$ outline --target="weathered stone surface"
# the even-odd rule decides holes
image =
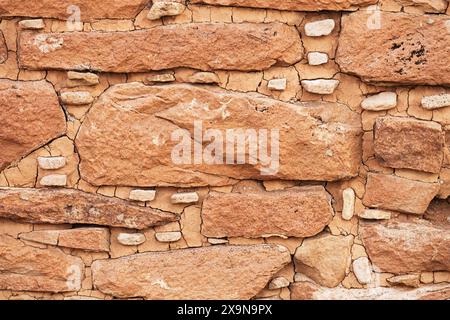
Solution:
[[[406,8],[406,9],[411,8],[415,8],[419,10],[423,10],[425,12],[445,12],[446,9],[449,3],[445,0],[395,0],[396,3],[400,4]]]
[[[149,12],[147,18],[151,20],[156,20],[162,17],[167,16],[173,16],[180,15],[187,8],[181,1],[161,0],[154,0]]]
[[[422,106],[426,109],[431,110],[442,108],[450,106],[450,94],[440,94],[442,95],[427,96],[423,98],[421,102]]]
[[[19,26],[23,29],[27,29],[38,30],[45,28],[45,24],[43,20],[44,19],[34,19],[32,20],[23,20],[19,22]]]
[[[0,172],[13,161],[18,160],[49,141],[63,134],[66,128],[66,125],[64,113],[58,102],[58,98],[51,84],[44,81],[34,82],[27,82],[4,80],[0,80],[0,117],[1,121],[0,140]]]
[[[355,74],[359,76],[365,81],[410,84],[428,84],[432,85],[441,84],[446,85],[450,84],[450,79],[448,75],[450,71],[450,57],[448,53],[448,44],[450,40],[450,33],[447,26],[448,16],[442,15],[417,15],[401,13],[380,12],[379,25],[371,22],[370,16],[373,12],[358,11],[342,18],[342,29],[337,52],[337,60],[342,72]]]
[[[358,216],[363,219],[372,220],[387,220],[391,219],[392,213],[388,211],[372,209],[366,209],[360,212],[359,212]]]
[[[86,72],[81,72],[69,71],[67,74],[68,79],[78,83],[73,83],[75,84],[80,85],[90,86],[99,84],[99,78],[97,74]]]
[[[3,34],[4,33],[0,31],[0,64],[5,62],[7,60],[8,56],[8,50],[5,39]]]
[[[40,185],[50,187],[62,187],[67,185],[67,175],[55,174],[51,175],[47,175],[41,178],[40,181]]]
[[[364,284],[368,284],[371,282],[372,276],[372,269],[370,263],[370,262],[367,257],[361,257],[353,261],[352,268],[355,275],[359,283]]]
[[[65,92],[61,93],[61,100],[64,104],[69,105],[86,105],[92,103],[94,100],[90,92],[82,91],[80,92]]]
[[[294,257],[296,266],[296,271],[306,275],[318,283],[328,287],[335,287],[345,278],[346,272],[349,268],[351,263],[351,247],[353,243],[353,236],[344,236],[321,235],[314,238],[305,239],[303,243],[297,250]]]
[[[281,79],[273,79],[268,82],[268,88],[271,90],[279,91],[283,91],[286,90],[287,84],[287,79],[285,78]]]
[[[40,17],[55,18],[63,20],[69,20],[74,18],[79,11],[79,16],[82,21],[90,21],[103,18],[108,19],[134,18],[144,7],[148,2],[148,0],[104,0],[100,1],[84,0],[44,0],[28,2],[12,0],[0,0],[0,17],[13,17],[17,16],[28,17]]]
[[[448,249],[450,245],[450,232],[448,227],[443,227],[418,219],[412,222],[389,221],[384,223],[372,222],[362,222],[360,225],[360,236],[365,246],[369,257],[374,267],[386,272],[398,274],[413,272],[428,271],[450,270],[450,252]]]
[[[420,275],[418,274],[412,274],[410,275],[401,275],[392,277],[387,279],[387,282],[391,284],[392,285],[402,285],[410,287],[418,288],[420,285]]]
[[[337,180],[357,175],[361,156],[361,133],[359,116],[341,104],[318,102],[288,104],[259,95],[247,95],[214,88],[205,88],[186,85],[145,86],[137,82],[115,86],[101,96],[91,109],[78,134],[76,143],[81,159],[80,169],[83,179],[95,185],[161,186],[174,185],[188,186],[227,185],[238,179],[257,179],[264,180],[277,178],[285,180]],[[276,173],[276,159],[272,157],[272,163],[249,165],[247,149],[246,165],[224,165],[216,161],[193,164],[193,158],[185,164],[174,164],[171,153],[181,140],[172,140],[172,133],[183,128],[194,135],[194,121],[203,121],[202,135],[209,129],[218,129],[225,139],[227,129],[268,129],[268,139],[270,144],[270,130],[279,128],[280,146],[280,167]],[[272,164],[275,170],[269,172],[273,175],[261,174],[262,169],[270,169]],[[112,120],[116,125],[110,126]]]
[[[450,202],[444,201],[446,200],[441,200],[435,199],[430,205],[427,210],[424,217],[428,220],[435,224],[443,227],[450,228]]]
[[[311,52],[309,53],[308,54],[308,61],[309,65],[317,66],[320,65],[328,63],[329,59],[328,55],[327,53],[317,52]]]
[[[211,192],[204,201],[202,212],[202,234],[208,237],[222,238],[227,237],[261,237],[265,235],[276,235],[298,237],[309,237],[319,233],[330,223],[333,216],[333,210],[331,206],[331,197],[323,187],[302,187],[284,191],[249,193],[225,193]]]
[[[242,24],[202,23],[200,24],[185,24],[154,27],[150,30],[143,30],[128,32],[89,32],[38,34],[31,32],[22,32],[20,39],[19,61],[21,66],[28,69],[56,69],[91,70],[117,72],[141,72],[179,67],[189,67],[206,71],[218,69],[251,71],[266,69],[276,64],[292,64],[302,60],[303,49],[298,31],[293,27],[278,23],[268,24]]]
[[[322,20],[306,23],[305,26],[305,32],[306,36],[315,37],[327,36],[328,35],[333,31],[335,27],[335,23],[334,19],[324,19],[326,20]]]
[[[168,243],[173,242],[175,242],[181,239],[182,237],[182,236],[181,232],[177,231],[172,231],[170,232],[157,232],[155,235],[156,239],[160,242]]]
[[[286,248],[274,245],[257,245],[253,246],[214,246],[202,248],[179,250],[163,253],[146,253],[113,260],[96,260],[92,266],[94,286],[104,293],[122,298],[131,297],[143,297],[147,299],[226,299],[250,299],[266,286],[270,279],[290,261],[290,254]]]
[[[335,11],[348,10],[355,10],[360,6],[365,6],[376,3],[376,0],[348,0],[344,1],[328,0],[315,1],[309,0],[282,0],[284,1],[276,0],[191,0],[190,3],[203,3],[212,5],[231,6],[245,7],[262,8],[282,10],[307,11],[312,11],[331,10]]]
[[[434,173],[440,172],[444,154],[444,135],[441,127],[438,123],[407,118],[391,117],[383,117],[376,120],[374,128],[375,132],[374,147],[375,155],[383,166],[394,168],[403,168]]]
[[[0,188],[0,217],[36,223],[42,223],[61,224],[65,223],[76,224],[92,224],[131,228],[140,229],[177,220],[176,215],[150,208],[141,207],[132,205],[125,201],[117,199],[82,192],[68,189],[30,189]]]
[[[326,95],[331,94],[335,91],[338,86],[340,82],[338,80],[328,79],[317,79],[313,80],[305,80],[301,81],[302,87],[308,92],[316,94],[321,94]]]
[[[371,96],[362,101],[361,107],[365,110],[374,111],[379,111],[392,109],[396,107],[397,105],[397,94],[394,92],[384,92]]]
[[[438,193],[440,187],[438,183],[427,183],[398,177],[390,175],[377,174],[369,173],[366,188],[366,192],[363,201],[364,205],[374,208],[378,208],[416,214],[423,214],[426,210],[431,201]]]
[[[144,234],[140,233],[120,233],[117,237],[118,242],[123,245],[130,246],[140,245],[146,241],[146,238]]]
[[[353,218],[355,211],[355,206],[356,196],[355,191],[351,188],[347,188],[342,192],[343,201],[342,218],[347,221],[349,221]]]
[[[65,254],[61,250],[53,248],[45,249],[40,249],[24,245],[20,240],[17,240],[9,236],[0,234],[0,289],[28,291],[61,292],[77,291],[81,289],[81,282],[84,270],[84,264],[80,258]]]
[[[190,192],[186,193],[176,193],[171,196],[171,202],[175,204],[186,204],[195,203],[199,201],[199,196],[197,192]]]
[[[136,189],[131,191],[129,197],[130,200],[145,202],[154,200],[156,196],[156,190],[140,190]]]
[[[450,298],[450,285],[448,284],[423,286],[423,287],[417,289],[397,288],[390,288],[380,287],[364,289],[325,288],[310,282],[299,282],[291,285],[290,287],[292,300],[445,300]]]
[[[19,239],[30,241],[57,246],[92,251],[109,251],[109,230],[105,228],[74,228],[76,229],[58,230],[39,230],[21,234]]]
[[[56,170],[62,168],[66,165],[66,158],[64,157],[38,157],[38,164],[41,169],[48,170]]]

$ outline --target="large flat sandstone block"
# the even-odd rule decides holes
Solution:
[[[434,173],[439,173],[441,169],[444,153],[444,136],[442,128],[438,123],[407,118],[391,117],[383,117],[376,120],[374,129],[375,135],[374,146],[375,154],[382,165],[393,168],[405,168]]]
[[[27,155],[39,147],[45,144],[49,141],[63,134],[66,129],[66,122],[63,110],[59,104],[57,95],[51,84],[44,81],[31,82],[15,81],[3,79],[0,82],[0,117],[1,121],[0,140],[0,171],[13,162]]]
[[[0,188],[0,217],[5,218],[35,223],[66,224],[89,224],[141,229],[178,220],[176,215],[151,208],[142,207],[131,204],[126,201],[94,194],[85,193],[80,191],[68,189],[30,189]]]
[[[91,21],[97,19],[131,19],[136,17],[138,13],[142,10],[149,1],[147,0],[104,0],[100,1],[86,0],[50,0],[28,1],[6,0],[0,0],[0,17],[38,17],[55,18],[63,20],[67,20],[77,17],[79,12],[79,17],[81,21]]]
[[[360,226],[360,236],[365,246],[370,259],[375,267],[382,271],[399,274],[403,274],[411,272],[432,271],[450,271],[450,232],[448,226],[428,222],[420,219],[409,222],[392,221],[383,223],[373,222],[363,222]]]
[[[449,18],[445,15],[416,15],[404,13],[397,13],[381,12],[377,14],[372,11],[359,11],[343,17],[342,22],[342,28],[336,60],[343,72],[354,74],[360,77],[365,81],[374,82],[408,84],[450,85],[450,56],[448,52],[448,43],[450,43]]]
[[[196,4],[201,3],[213,5],[230,6],[240,7],[263,8],[281,10],[306,11],[317,11],[326,10],[333,11],[350,10],[355,10],[359,7],[377,3],[377,0],[323,0],[319,1],[309,0],[282,0],[284,1],[276,0],[191,0],[190,3]]]
[[[43,249],[27,246],[21,241],[13,238],[9,236],[0,234],[0,289],[11,290],[49,292],[62,292],[77,291],[81,289],[81,283],[84,271],[84,264],[80,258],[63,253],[61,250],[53,248]]]
[[[154,27],[150,30],[123,32],[82,32],[39,34],[28,32],[21,32],[19,51],[19,62],[22,68],[37,69],[93,70],[107,72],[143,72],[151,70],[160,70],[181,67],[188,67],[207,71],[216,69],[249,71],[266,69],[276,64],[294,64],[303,58],[303,49],[299,33],[294,27],[279,23],[267,24],[246,24],[200,23],[198,24],[184,24]]]
[[[97,260],[92,264],[93,280],[94,286],[103,293],[122,298],[141,297],[148,299],[177,299],[194,300],[209,299],[220,300],[249,299],[253,297],[268,284],[272,277],[290,261],[290,255],[287,249],[281,246],[273,245],[257,245],[253,246],[215,246],[202,248],[177,250],[161,253],[145,253],[112,260]]]
[[[308,237],[318,234],[330,223],[333,216],[333,210],[331,206],[331,196],[321,187],[310,187],[296,188],[285,191],[249,193],[227,193],[211,192],[204,201],[202,211],[202,235],[219,238],[228,237],[247,237],[252,238],[267,235],[280,235],[288,237]]]
[[[270,179],[331,181],[357,176],[361,157],[361,139],[360,116],[341,104],[322,102],[291,104],[278,101],[256,94],[244,94],[227,91],[212,87],[200,87],[188,85],[147,86],[137,83],[113,86],[94,103],[76,138],[76,144],[82,160],[80,166],[82,178],[95,185],[121,185],[141,187],[156,186],[183,186],[228,185],[240,179]],[[263,135],[266,129],[267,143],[275,149],[277,140],[272,138],[273,130],[279,130],[279,166],[275,153],[268,153],[266,161],[254,156],[247,144],[244,151],[235,149],[234,164],[227,164],[227,146],[232,146],[236,139],[226,137],[227,129],[257,132]],[[203,142],[196,139],[186,153],[188,158],[174,161],[172,151],[178,153],[181,139],[173,139],[174,132],[180,135],[180,131],[184,134],[189,133],[186,141],[190,143],[196,132],[200,132]],[[212,129],[223,137],[222,150],[216,147],[217,154],[209,153],[207,148],[215,140],[206,136]],[[200,148],[200,161],[196,162],[194,155],[194,148]],[[236,155],[245,156],[245,163],[238,165]],[[264,144],[258,144],[259,151],[264,150]],[[201,122],[201,128],[194,126],[194,122]]]
[[[440,189],[439,183],[428,183],[389,175],[369,173],[367,181],[366,190],[363,200],[364,205],[374,208],[378,208],[416,214],[423,214],[427,209],[430,203],[438,193]]]

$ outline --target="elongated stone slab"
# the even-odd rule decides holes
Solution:
[[[303,56],[303,48],[298,31],[293,27],[278,23],[268,24],[242,24],[203,23],[199,24],[182,24],[156,27],[149,30],[122,32],[82,32],[39,34],[28,32],[21,32],[19,54],[20,66],[27,69],[41,69],[90,70],[109,72],[139,72],[168,69],[178,67],[188,67],[207,71],[216,69],[249,71],[266,69],[276,64],[292,64],[301,60]]]
[[[363,200],[364,205],[374,208],[378,208],[416,214],[423,214],[426,210],[433,199],[438,193],[441,186],[437,183],[429,183],[388,175],[369,173],[367,181],[366,190]]]
[[[327,10],[332,11],[355,10],[359,7],[377,3],[377,0],[344,0],[346,1],[326,0],[317,1],[311,0],[235,0],[192,0],[189,2],[194,4],[201,3],[213,5],[229,6],[242,7],[261,8],[281,10],[306,11],[316,11]]]
[[[112,260],[97,260],[92,264],[93,282],[96,288],[106,294],[121,298],[142,297],[149,299],[173,299],[200,300],[204,299],[221,300],[250,299],[266,286],[273,276],[290,261],[290,255],[287,249],[281,246],[271,245],[256,245],[254,246],[214,246],[202,248],[177,250],[163,253],[145,253]]]
[[[449,17],[445,15],[417,15],[402,13],[397,13],[365,11],[358,11],[342,18],[342,27],[336,59],[342,72],[354,74],[360,77],[365,81],[386,83],[444,85],[450,85],[450,56],[448,52],[448,43],[450,42]]]
[[[151,208],[147,208],[133,205],[123,200],[83,192],[69,189],[34,189],[0,188],[0,217],[19,220],[33,223],[68,224],[90,224],[129,228],[136,229],[141,229],[177,220],[176,215]]]
[[[387,288],[381,287],[358,289],[348,289],[339,287],[335,288],[330,288],[322,287],[311,282],[304,281],[295,283],[290,286],[292,300],[448,300],[450,297],[450,284],[427,285],[420,288],[414,289],[398,287]]]
[[[3,32],[0,31],[0,64],[3,63],[7,60],[8,56],[8,50]]]
[[[450,271],[450,232],[448,227],[432,223],[419,219],[409,222],[390,221],[385,223],[371,222],[364,222],[360,224],[360,236],[364,244],[370,259],[375,267],[383,271],[398,274],[403,274],[411,272],[432,271]]]
[[[77,291],[81,289],[81,283],[84,271],[84,264],[81,258],[65,254],[61,250],[53,248],[41,249],[27,246],[22,242],[4,234],[0,234],[0,289],[11,290],[49,292],[62,292]]]
[[[250,95],[226,91],[216,88],[205,88],[188,85],[147,86],[137,83],[113,86],[93,105],[76,138],[76,143],[81,159],[80,169],[83,179],[95,185],[123,185],[139,187],[160,186],[183,186],[228,185],[240,179],[257,179],[264,180],[276,178],[290,180],[337,180],[358,175],[361,154],[361,132],[359,115],[340,104],[323,102],[293,104],[285,103],[259,95]],[[268,153],[267,161],[256,160],[251,164],[248,143],[244,151],[235,150],[234,162],[227,164],[227,146],[233,146],[234,137],[227,138],[227,128],[238,134],[240,128],[245,136],[245,130],[265,135],[268,145],[277,148],[276,129],[279,135],[279,166],[277,162],[276,152]],[[189,148],[196,129],[203,136],[211,129],[219,131],[223,139],[223,152],[217,149],[218,159],[211,160],[207,147],[212,141],[205,138],[202,146],[198,141]],[[193,145],[202,149],[197,164],[193,150]],[[181,141],[187,141],[189,151],[186,147],[179,158]],[[236,153],[245,156],[245,163],[237,164]],[[201,128],[193,125],[200,122]],[[111,120],[116,124],[111,126]]]
[[[269,235],[280,235],[288,237],[308,237],[318,234],[330,223],[333,216],[333,210],[331,206],[331,196],[321,187],[307,187],[291,189],[287,191],[248,193],[225,193],[211,192],[204,201],[202,212],[202,234],[208,237],[222,238],[227,237],[247,237],[251,238]]]
[[[393,117],[383,117],[377,119],[374,128],[375,136],[374,145],[375,155],[380,161],[382,165],[393,168],[405,168],[434,173],[440,172],[444,155],[444,135],[441,127],[438,123],[407,118]]]
[[[32,151],[64,133],[66,129],[66,122],[64,113],[58,102],[58,98],[54,89],[51,84],[44,81],[31,82],[13,81],[4,79],[0,81],[0,117],[1,121],[0,140],[0,171],[13,162],[27,155]]]
[[[63,20],[68,20],[72,19],[75,21],[79,17],[80,21],[91,21],[97,19],[133,19],[142,10],[149,1],[147,0],[104,0],[100,1],[84,0],[50,0],[28,1],[4,0],[0,0],[0,17],[38,17],[55,18]]]

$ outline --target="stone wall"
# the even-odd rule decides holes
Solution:
[[[450,9],[448,0],[153,0],[50,0],[32,1],[0,0],[0,299],[450,299]],[[210,161],[174,162],[174,132],[195,133],[201,121],[200,135],[229,129],[278,130],[279,158],[276,170],[264,173],[261,156],[248,150],[236,154],[248,160],[227,165],[214,149]],[[192,139],[190,145],[201,150],[213,141]]]

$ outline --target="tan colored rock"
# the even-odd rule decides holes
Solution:
[[[0,64],[2,64],[8,60],[8,49],[7,44],[4,37],[3,32],[0,31]],[[3,71],[1,68],[0,71]]]
[[[31,20],[23,20],[19,22],[19,26],[23,29],[39,30],[45,28],[45,24],[43,20],[44,19],[35,19]]]
[[[129,199],[131,200],[145,202],[152,201],[155,199],[156,195],[156,190],[143,190],[135,189],[130,192]]]
[[[141,207],[130,204],[126,201],[67,189],[30,189],[0,188],[0,217],[35,223],[42,223],[61,224],[65,223],[76,224],[91,224],[113,226],[140,229],[177,220],[177,217],[173,214],[150,208]]]
[[[143,30],[127,32],[95,32],[38,34],[29,32],[21,32],[19,61],[22,68],[31,69],[95,70],[109,72],[142,72],[180,67],[187,67],[208,71],[216,69],[249,71],[266,69],[276,64],[294,64],[302,59],[303,49],[299,35],[296,28],[277,23],[271,24],[215,24],[204,23],[161,26],[155,27],[150,30]]]
[[[391,117],[383,117],[376,120],[374,131],[375,131],[374,147],[375,155],[383,166],[394,168],[405,168],[434,173],[438,173],[440,171],[443,159],[444,139],[442,128],[438,123],[407,118]]]
[[[143,244],[146,240],[146,238],[144,234],[140,233],[120,233],[117,237],[118,242],[122,244],[122,245],[131,246],[135,246]]]
[[[323,230],[331,221],[333,214],[330,195],[321,187],[301,187],[283,191],[248,193],[225,193],[211,192],[204,201],[202,212],[202,234],[208,237],[222,238],[227,237],[242,237],[255,238],[273,234],[289,237],[309,237],[317,234]]]
[[[139,187],[175,185],[186,187],[211,185],[216,186],[231,185],[235,180],[246,179],[271,180],[275,178],[286,180],[337,180],[356,176],[359,170],[361,149],[361,133],[359,115],[351,111],[344,105],[325,102],[314,102],[294,104],[285,103],[259,95],[246,95],[214,88],[206,88],[184,85],[147,86],[137,83],[131,83],[113,87],[100,97],[91,109],[78,134],[76,141],[81,160],[80,169],[83,180],[95,185],[125,185]],[[181,138],[172,139],[172,134],[183,129],[183,136],[188,130],[193,136],[195,120],[203,121],[203,134],[210,129],[217,129],[225,136],[228,128],[250,128],[255,130],[278,128],[280,139],[280,166],[277,173],[277,158],[271,157],[271,161],[249,165],[248,157],[245,165],[231,166],[207,161],[197,165],[193,163],[193,154],[189,162],[173,163],[172,153],[179,143]],[[209,105],[209,111],[205,112],[204,105]],[[137,112],[128,112],[131,107]],[[110,126],[113,118],[116,125]],[[302,148],[291,148],[297,144]]]
[[[45,292],[62,292],[77,291],[81,289],[81,283],[84,271],[84,264],[80,258],[65,254],[61,250],[52,248],[44,249],[39,249],[24,245],[22,242],[6,235],[0,235],[0,271],[0,289]]]
[[[175,204],[188,204],[197,203],[199,200],[199,196],[197,192],[189,192],[187,193],[177,193],[173,194],[171,198],[171,202]]]
[[[294,257],[296,266],[296,271],[306,275],[318,283],[328,287],[335,287],[345,278],[346,272],[349,268],[351,263],[351,249],[353,242],[353,236],[342,236],[322,235],[314,238],[305,239],[303,243],[297,250]]]
[[[164,253],[146,253],[113,260],[99,260],[94,262],[92,266],[94,286],[105,294],[109,294],[119,298],[142,297],[149,299],[249,299],[253,297],[266,286],[270,279],[290,261],[290,255],[285,247],[271,245],[258,245],[254,246],[214,246],[203,248],[177,250]]]
[[[404,6],[405,10],[405,11],[411,8],[416,9],[421,13],[420,10],[424,11],[425,12],[431,12],[435,13],[440,12],[445,12],[446,9],[449,3],[445,0],[396,0],[394,1],[403,6]]]
[[[41,169],[48,170],[55,170],[63,168],[66,164],[66,158],[64,157],[38,157],[38,164]]]
[[[283,277],[277,277],[273,279],[272,279],[268,286],[268,287],[270,290],[274,290],[288,287],[290,284],[289,280]]]
[[[432,110],[441,108],[448,107],[450,106],[450,94],[440,94],[442,95],[430,96],[424,97],[421,102],[422,107],[428,110]]]
[[[442,168],[440,175],[441,185],[440,189],[439,194],[438,196],[442,199],[446,199],[446,198],[450,197],[450,168]]]
[[[20,159],[45,144],[49,141],[63,134],[66,129],[66,123],[64,113],[58,102],[58,98],[51,84],[44,81],[32,82],[11,81],[2,79],[0,82],[0,118],[2,119],[0,135],[0,172],[12,162]]]
[[[201,226],[202,222],[201,215],[201,208],[196,206],[190,206],[185,209],[181,217],[180,222],[183,238],[186,242],[189,247],[201,247],[206,240],[201,233]]]
[[[445,200],[441,200],[435,199],[431,203],[426,212],[424,216],[425,219],[441,227],[450,228],[450,202]]]
[[[360,224],[360,235],[374,268],[387,272],[398,274],[413,272],[445,270],[450,270],[450,251],[448,250],[450,243],[450,233],[448,228],[437,226],[426,221],[421,220],[417,220],[413,222],[392,221],[385,223],[369,223],[365,222]]]
[[[47,175],[41,178],[39,182],[41,186],[52,187],[57,186],[62,187],[67,185],[67,175],[55,174],[51,174],[53,175]]]
[[[328,55],[327,53],[317,52],[311,52],[309,53],[308,54],[308,61],[309,65],[315,66],[322,65],[328,63],[329,59]]]
[[[34,242],[56,246],[58,243],[59,234],[59,230],[41,230],[39,231],[33,231],[25,233],[23,233],[19,235],[19,239]]]
[[[365,110],[373,111],[377,111],[388,110],[395,108],[397,105],[397,94],[394,92],[383,92],[378,94],[369,97],[362,101],[361,107]]]
[[[59,233],[58,246],[78,249],[82,250],[95,251],[102,251],[109,252],[109,229],[103,228],[74,228],[76,229],[61,230]]]
[[[388,175],[368,173],[368,176],[365,195],[363,199],[364,205],[370,207],[416,214],[423,214],[426,210],[431,201],[438,193],[440,187],[438,183],[427,183]]]
[[[450,33],[447,28],[446,23],[448,16],[442,15],[416,15],[404,13],[379,12],[379,25],[371,20],[370,16],[374,12],[358,11],[342,18],[342,29],[337,52],[337,60],[342,72],[359,75],[364,81],[391,83],[409,84],[450,85],[450,78],[446,75],[450,74],[450,67],[447,42],[450,43]]]
[[[208,238],[208,243],[209,243],[213,245],[218,245],[227,244],[229,241],[226,239],[210,238]]]
[[[403,285],[409,287],[417,288],[420,287],[420,275],[418,274],[413,274],[409,275],[401,275],[392,277],[387,279],[388,283],[392,285]]]
[[[143,82],[148,85],[152,85],[155,83],[166,83],[175,81],[176,79],[173,73],[160,73],[156,74],[153,74],[149,75],[145,78]]]
[[[287,79],[273,79],[268,82],[268,88],[271,90],[279,91],[283,91],[286,90],[287,84]]]
[[[277,0],[268,0],[264,1],[258,0],[192,0],[189,2],[193,4],[202,3],[213,5],[230,6],[235,6],[257,8],[263,8],[281,10],[306,11],[313,11],[332,10],[336,11],[349,10],[355,10],[360,6],[365,6],[370,4],[374,4],[378,1],[372,0],[351,0],[347,1],[325,0],[318,1],[304,0],[285,0],[281,1]]]
[[[165,0],[154,0],[152,5],[149,11],[147,18],[151,20],[156,20],[166,16],[176,16],[182,14],[186,7],[181,1]]]
[[[331,34],[335,27],[335,23],[334,19],[326,19],[324,20],[320,20],[306,23],[304,27],[305,29],[305,34],[310,37],[317,37],[326,36]]]
[[[417,289],[395,288],[388,288],[380,287],[364,289],[327,288],[319,286],[310,282],[299,282],[291,285],[291,299],[294,300],[445,300],[450,298],[450,285],[431,285],[422,287]]]
[[[220,83],[220,80],[216,73],[210,72],[197,72],[193,74],[187,79],[187,81],[192,83],[205,84],[216,84]]]
[[[440,283],[445,282],[450,283],[450,272],[435,272],[434,275],[434,283]]]
[[[94,100],[94,99],[90,92],[82,91],[84,92],[65,92],[61,93],[61,101],[66,105],[86,105],[91,104]]]
[[[349,221],[353,218],[355,211],[355,206],[356,196],[355,192],[352,188],[348,188],[344,190],[342,195],[343,199],[343,203],[342,216],[343,219]]]
[[[155,235],[156,239],[160,242],[174,242],[179,241],[182,237],[182,233],[178,231],[174,231],[170,232],[157,232]]]
[[[301,81],[302,86],[307,92],[317,94],[327,95],[331,94],[335,91],[339,84],[339,80],[327,79],[318,79],[314,80],[305,80]]]
[[[363,219],[372,220],[387,220],[391,219],[392,213],[388,211],[372,209],[366,209],[358,213],[358,216]]]
[[[370,263],[370,262],[367,257],[361,257],[353,261],[352,266],[353,273],[354,273],[359,283],[364,285],[370,283],[372,278],[372,269]]]
[[[69,71],[67,74],[69,80],[75,81],[77,82],[76,84],[78,85],[91,86],[99,84],[99,78],[97,74],[86,72],[81,72]]]
[[[38,2],[28,2],[12,0],[0,0],[0,17],[14,17],[18,16],[25,17],[38,17],[55,18],[63,20],[70,20],[76,18],[78,13],[81,21],[91,21],[96,19],[109,18],[113,19],[128,18],[134,18],[144,7],[149,2],[146,0],[127,0],[126,2],[122,0],[104,0],[100,2],[89,0],[42,0]]]

